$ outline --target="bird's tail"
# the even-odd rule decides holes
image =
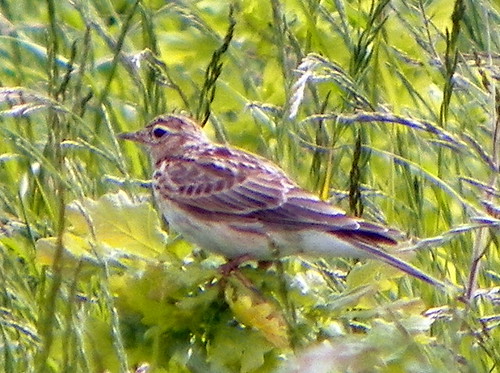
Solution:
[[[386,263],[412,276],[430,284],[442,290],[447,290],[454,285],[444,283],[436,279],[410,264],[398,258],[384,250],[378,243],[383,243],[385,242],[378,237],[371,237],[369,233],[367,237],[363,237],[362,231],[355,237],[352,236],[352,232],[344,235],[340,232],[335,232],[336,235],[341,237],[342,239],[358,249],[368,254],[368,256]],[[392,241],[389,238],[385,240]],[[393,242],[388,242],[389,244],[393,244]]]

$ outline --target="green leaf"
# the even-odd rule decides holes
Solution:
[[[218,328],[209,349],[209,361],[214,365],[215,371],[219,371],[224,367],[228,368],[231,372],[237,371],[244,373],[254,371],[264,365],[265,359],[265,354],[272,350],[272,345],[264,338],[259,334],[248,329],[232,328],[227,326]]]
[[[142,201],[136,202],[131,199],[123,191],[117,193],[104,195],[97,200],[86,198],[81,201],[74,201],[69,204],[66,211],[67,229],[63,236],[64,255],[74,260],[95,260],[97,255],[109,258],[117,258],[134,256],[146,259],[156,258],[164,251],[167,237],[166,233],[162,230],[159,218],[149,202]],[[57,245],[57,237],[50,237],[38,240],[36,245],[39,264],[51,264]]]

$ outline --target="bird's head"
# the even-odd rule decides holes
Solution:
[[[122,133],[118,135],[119,138],[134,141],[145,145],[151,153],[154,161],[167,155],[181,154],[189,147],[209,143],[209,139],[204,133],[199,125],[193,120],[187,117],[180,115],[163,115],[154,119],[144,128],[135,132]]]

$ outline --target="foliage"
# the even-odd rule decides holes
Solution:
[[[165,372],[334,372],[493,371],[499,367],[500,191],[499,4],[482,0],[391,1],[251,0],[247,1],[75,0],[20,1],[0,3],[0,177],[1,369],[6,372],[144,371]],[[218,269],[225,259],[193,247],[162,225],[149,190],[150,167],[146,156],[135,145],[118,143],[116,132],[140,128],[157,113],[184,111],[208,120],[205,130],[213,137],[258,153],[276,161],[304,187],[356,214],[408,231],[412,243],[402,254],[424,271],[461,288],[460,294],[443,292],[380,263],[329,259],[287,258],[266,268],[251,262],[226,277]]]

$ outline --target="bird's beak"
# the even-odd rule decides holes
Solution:
[[[139,135],[139,132],[125,132],[117,135],[118,138],[125,140],[130,140],[136,142],[142,142]]]

